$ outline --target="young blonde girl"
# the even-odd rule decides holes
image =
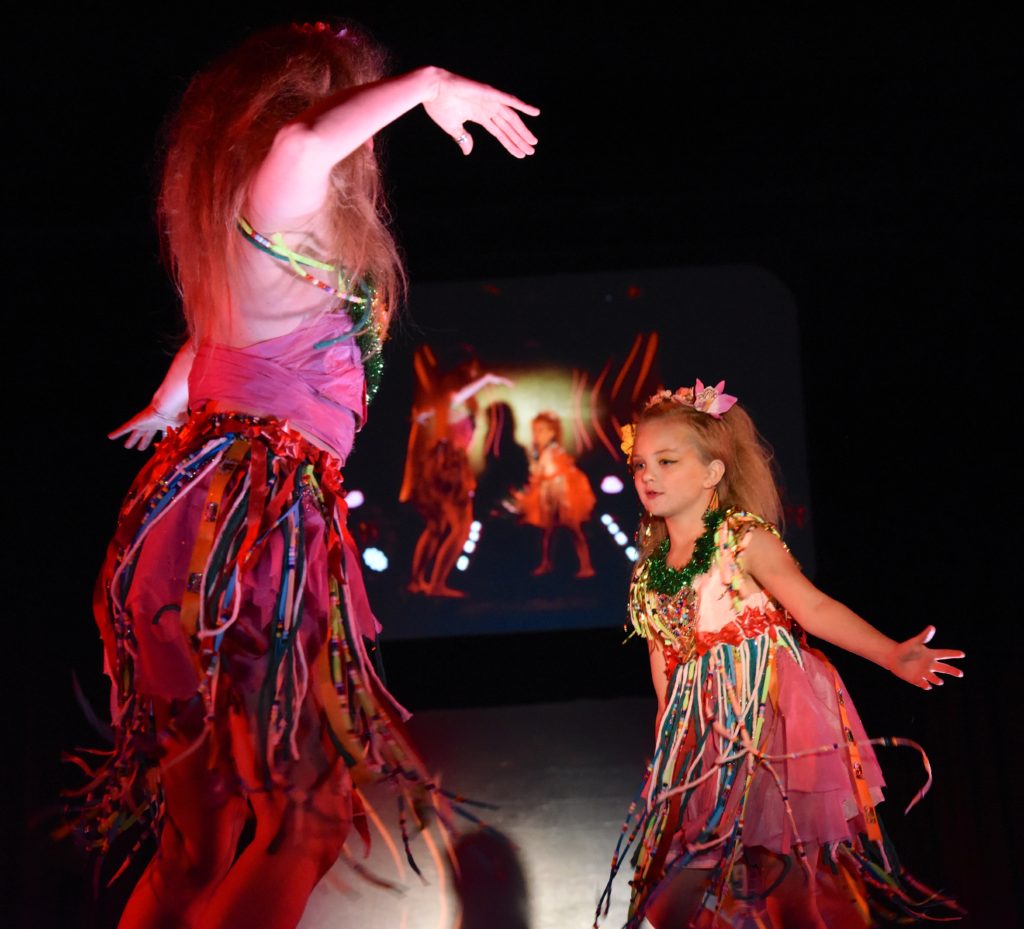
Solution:
[[[634,632],[647,640],[658,711],[655,752],[640,798],[632,807],[613,862],[613,878],[632,845],[634,874],[629,926],[648,920],[656,927],[770,924],[775,929],[869,926],[869,906],[904,918],[958,915],[955,904],[922,889],[893,865],[875,811],[883,782],[876,758],[838,674],[824,656],[808,647],[801,630],[879,664],[907,682],[927,690],[942,683],[941,674],[963,675],[946,660],[963,657],[963,652],[928,648],[934,626],[901,643],[889,638],[805,578],[775,529],[781,509],[768,451],[747,414],[720,384],[706,387],[698,380],[695,387],[657,393],[622,437],[644,513],[640,531],[641,553],[632,581],[629,606]]]

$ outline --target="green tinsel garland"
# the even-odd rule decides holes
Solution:
[[[363,296],[363,305],[348,304],[347,311],[356,332],[355,340],[360,353],[364,369],[367,403],[372,402],[379,389],[382,377],[384,364],[379,324],[373,315],[373,309],[376,298],[376,291],[371,282],[365,279],[358,284]]]
[[[383,340],[380,335],[380,323],[374,318],[373,311],[376,294],[372,284],[362,280],[358,285],[364,299],[359,303],[347,303],[345,310],[352,323],[352,330],[344,335],[316,343],[313,348],[321,350],[346,339],[353,338],[359,350],[364,370],[367,402],[371,402],[379,390],[384,366],[382,351]]]
[[[363,354],[363,363],[366,381],[367,403],[372,402],[379,389],[383,374],[384,360],[380,348],[380,339],[375,340],[377,347],[375,353],[369,356],[366,355],[362,337],[356,342]]]
[[[666,560],[671,541],[667,537],[648,558],[647,567],[647,586],[658,593],[672,597],[685,587],[690,588],[694,579],[709,569],[715,548],[715,534],[726,514],[725,509],[707,510],[703,517],[705,532],[697,539],[691,559],[681,569],[674,569],[668,566]]]

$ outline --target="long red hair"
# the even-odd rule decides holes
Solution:
[[[170,271],[180,291],[190,332],[195,341],[215,332],[216,323],[225,318],[232,255],[240,240],[236,225],[255,171],[264,160],[278,131],[325,97],[384,76],[384,51],[354,27],[316,26],[281,26],[257,33],[192,79],[170,124],[157,215]],[[333,197],[329,205],[331,240],[325,244],[328,259],[356,278],[371,279],[379,296],[378,323],[386,330],[390,307],[397,306],[405,284],[404,270],[389,226],[377,159],[364,145],[335,166],[331,178]]]

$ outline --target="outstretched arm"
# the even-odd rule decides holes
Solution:
[[[421,103],[431,119],[452,137],[466,156],[473,150],[473,140],[464,124],[471,121],[482,126],[518,159],[533,154],[537,139],[522,121],[519,113],[536,116],[539,110],[513,96],[435,67],[423,67],[407,74],[351,88],[327,100],[280,130],[250,189],[247,209],[256,228],[281,229],[295,226],[318,212],[327,197],[330,175],[334,165],[371,140],[375,133]]]
[[[188,404],[188,379],[195,353],[191,341],[187,341],[172,361],[165,377],[147,406],[124,424],[108,434],[108,438],[115,439],[126,435],[125,448],[137,448],[142,451],[148,448],[157,432],[163,433],[169,428],[179,426],[185,421]]]
[[[451,405],[462,404],[485,387],[491,385],[498,385],[512,387],[513,383],[510,379],[491,373],[486,373],[452,394]]]
[[[927,644],[935,633],[934,626],[928,626],[919,634],[903,642],[897,642],[882,633],[847,607],[818,590],[802,573],[790,554],[775,536],[765,531],[753,529],[742,557],[745,569],[783,605],[807,632],[835,645],[874,662],[904,680],[926,690],[943,683],[940,673],[962,678],[964,672],[945,661],[964,657],[963,651],[930,648]]]

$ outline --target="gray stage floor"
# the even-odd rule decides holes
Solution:
[[[628,805],[638,787],[652,743],[655,705],[650,698],[427,712],[416,715],[410,727],[432,769],[440,773],[443,785],[474,798],[497,803],[499,808],[481,814],[512,843],[525,879],[525,919],[514,919],[515,905],[502,897],[515,896],[514,864],[495,862],[493,846],[474,856],[468,867],[481,867],[492,876],[477,883],[484,890],[481,916],[468,912],[463,929],[566,929],[591,927],[596,900],[606,881],[611,854]],[[342,929],[347,926],[380,929],[450,929],[458,924],[459,906],[448,875],[438,873],[429,848],[419,837],[413,850],[429,884],[425,886],[407,870],[403,894],[377,888],[356,877],[349,866],[341,861],[313,893],[300,929]],[[610,915],[603,925],[615,929],[624,923],[628,874],[619,874]],[[392,876],[395,870],[385,844],[377,835],[368,863],[378,874]],[[390,813],[393,805],[383,796],[377,807]]]

